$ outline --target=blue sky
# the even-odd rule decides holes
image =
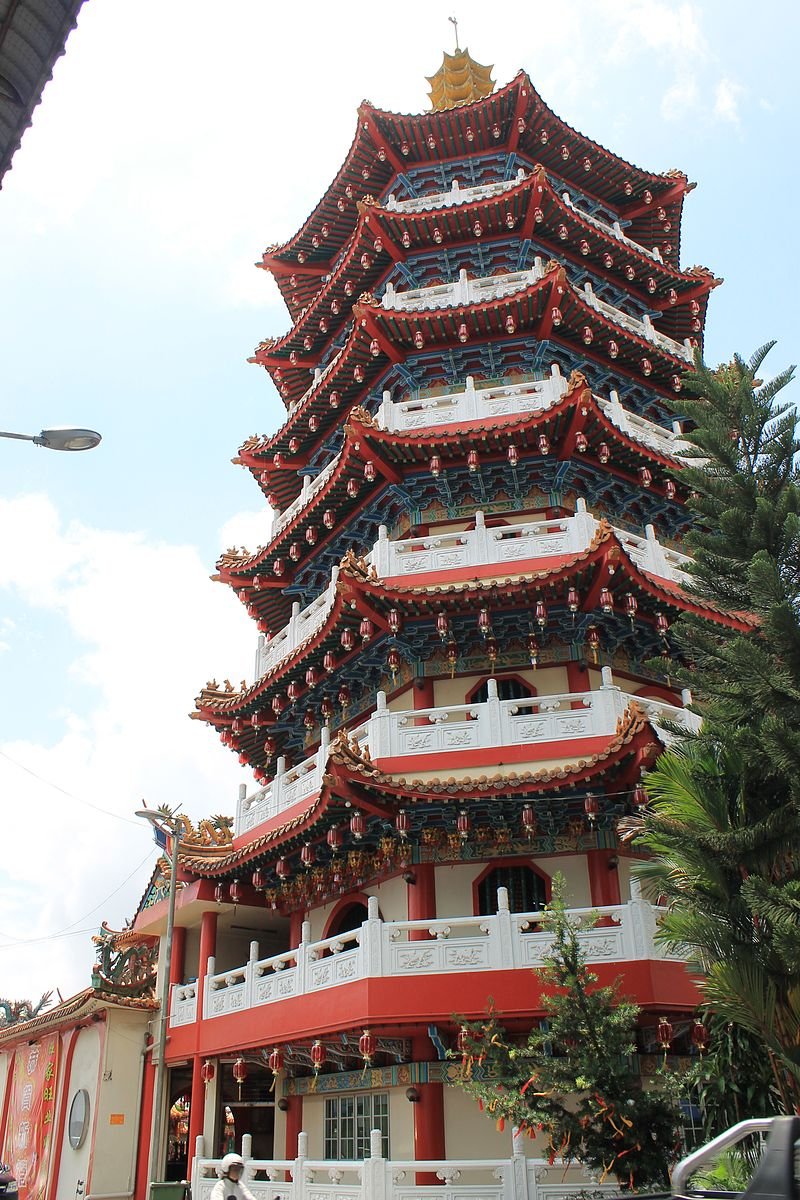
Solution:
[[[83,423],[104,433],[99,451],[64,456],[0,440],[0,795],[13,850],[0,856],[0,994],[23,996],[57,985],[65,995],[87,984],[92,958],[87,932],[104,917],[118,925],[137,903],[153,861],[148,834],[130,819],[140,801],[181,803],[194,818],[233,808],[241,771],[208,731],[186,718],[197,690],[210,676],[251,677],[255,636],[233,596],[207,581],[219,552],[233,541],[253,547],[267,536],[268,519],[249,476],[228,461],[247,434],[275,429],[283,409],[265,373],[244,361],[258,340],[285,330],[288,320],[271,280],[252,266],[267,243],[288,238],[312,208],[347,152],[362,97],[390,110],[419,111],[427,105],[425,80],[452,46],[451,4],[276,6],[256,0],[89,0],[0,194],[0,357],[3,381],[2,428],[34,432],[46,424]],[[778,337],[771,370],[798,359],[798,248],[793,216],[798,190],[796,55],[800,22],[796,4],[651,0],[561,0],[557,5],[508,2],[496,9],[468,0],[457,5],[462,43],[504,83],[524,66],[546,101],[567,121],[634,162],[657,171],[680,166],[698,185],[684,207],[683,263],[704,263],[727,280],[711,301],[706,351],[711,363]]]

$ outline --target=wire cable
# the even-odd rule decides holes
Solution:
[[[4,750],[0,749],[0,756],[12,765],[40,782],[76,802],[94,811],[141,828],[140,822],[93,803],[72,793],[40,775],[30,768],[10,757]]]

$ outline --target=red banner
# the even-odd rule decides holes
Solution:
[[[45,1200],[55,1122],[55,1110],[60,1044],[59,1035],[51,1035],[32,1044],[17,1049],[13,1077],[3,1158],[11,1167],[17,1180],[20,1200]]]

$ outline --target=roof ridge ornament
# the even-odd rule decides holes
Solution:
[[[491,94],[496,84],[491,75],[494,66],[482,65],[472,58],[467,47],[461,50],[458,40],[458,23],[456,17],[447,17],[454,27],[456,44],[454,54],[443,53],[442,65],[432,77],[426,77],[430,87],[430,106],[433,111],[441,111],[479,100]]]

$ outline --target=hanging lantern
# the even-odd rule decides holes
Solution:
[[[383,241],[381,237],[377,236],[374,240],[373,244],[374,250],[376,254],[381,253],[383,249]],[[385,159],[385,149],[383,152],[383,159]],[[379,156],[380,158],[380,151]]]
[[[407,838],[410,830],[410,819],[406,810],[400,809],[395,817],[395,829],[399,836],[404,839]]]
[[[378,357],[380,354],[380,345],[377,339],[373,338],[370,343],[370,352],[373,357]]]
[[[659,1019],[656,1031],[657,1041],[666,1054],[670,1047],[673,1039],[673,1027],[666,1017],[662,1015]]]
[[[595,626],[591,626],[587,632],[587,643],[589,646],[593,661],[596,664],[598,660],[598,654],[600,642],[599,632]]]
[[[525,836],[532,837],[537,833],[537,822],[534,807],[530,804],[525,804],[522,809],[521,818],[523,830]]]
[[[608,342],[608,350],[609,356],[613,359],[617,359],[619,352],[619,346],[617,342],[613,339]]]
[[[282,1048],[278,1047],[274,1047],[269,1054],[268,1062],[268,1066],[274,1077],[284,1068],[284,1052]]]
[[[507,450],[507,458],[509,463],[512,468],[516,468],[519,461],[519,455],[515,445],[511,444]]]
[[[402,659],[399,650],[393,646],[389,651],[387,658],[387,663],[392,679],[393,684],[396,679],[397,674],[402,665]]]
[[[472,232],[477,239],[482,235],[483,229],[482,225],[480,221],[474,221]]]
[[[264,723],[264,719],[263,715],[260,711],[256,711],[250,718],[250,724],[253,729],[259,729]]]
[[[603,263],[604,267],[608,270],[612,269],[614,261],[612,255],[608,252],[603,253]]]
[[[409,155],[410,149],[409,143],[407,141],[403,140],[400,147],[402,155],[406,157]]]
[[[354,499],[358,496],[359,490],[359,485],[358,480],[354,478],[347,479],[346,490],[347,498]]]
[[[585,172],[590,172],[592,168],[592,163],[590,158],[587,156],[582,159],[582,165]]]
[[[456,1044],[458,1052],[464,1057],[468,1056],[472,1034],[467,1026],[462,1025],[459,1030],[457,1037]]]
[[[395,636],[402,630],[402,620],[400,612],[395,607],[389,610],[387,618],[387,622],[390,633]]]
[[[263,891],[266,885],[263,873],[260,869],[253,872],[251,880],[252,886],[256,891]]]
[[[449,619],[446,613],[440,612],[436,618],[436,629],[443,643],[447,640],[449,632]]]
[[[668,499],[673,500],[676,494],[676,487],[674,481],[670,479],[668,479],[665,484],[665,493]]]
[[[411,244],[411,240],[410,236],[408,232],[404,230],[401,236],[401,242],[402,246],[406,249],[410,248]]]
[[[302,694],[302,688],[299,682],[300,681],[292,680],[287,687],[287,696],[290,702],[294,703],[299,699]]]
[[[361,840],[365,834],[367,825],[365,815],[360,811],[356,811],[351,814],[349,825],[351,833],[355,840]]]
[[[365,252],[360,257],[360,264],[363,270],[368,270],[371,265],[371,259],[369,255]]]
[[[535,635],[532,633],[528,635],[527,644],[527,648],[530,662],[533,669],[536,669],[538,663],[539,653],[539,644]]]
[[[583,432],[579,432],[576,434],[575,445],[577,451],[582,454],[586,452],[588,448],[588,440]]]
[[[589,345],[593,342],[593,332],[590,326],[586,325],[582,329],[582,339],[585,345]]]
[[[612,595],[610,591],[607,587],[603,587],[600,592],[599,600],[602,611],[606,614],[612,613],[614,608],[614,604]]]
[[[308,707],[305,711],[303,719],[304,727],[311,732],[316,726],[316,716],[315,711],[312,707]]]
[[[276,746],[275,740],[272,736],[268,736],[265,740],[263,746],[267,761],[269,763],[275,754]]]
[[[443,236],[441,231],[438,227],[434,227],[432,234],[433,239],[436,244],[441,244],[443,240]]]
[[[330,696],[324,696],[321,701],[320,708],[321,716],[326,723],[330,722],[334,715],[334,706]]]
[[[566,225],[562,223],[560,223],[557,228],[557,232],[559,237],[561,241],[566,241],[569,235],[569,231]]]
[[[290,868],[288,860],[281,856],[276,862],[275,867],[276,876],[283,882],[290,876]]]
[[[631,593],[627,593],[625,597],[625,611],[630,619],[632,626],[636,616],[638,605],[636,597]]]
[[[277,694],[272,698],[271,705],[272,709],[276,717],[280,715],[286,706],[286,699],[282,694]]]
[[[339,689],[337,697],[339,703],[342,708],[344,714],[351,702],[351,695],[349,686],[346,684],[342,684]]]
[[[574,587],[569,587],[567,595],[567,607],[573,617],[573,623],[574,625],[575,614],[578,610],[580,603],[579,595],[577,589]]]
[[[655,293],[657,286],[656,280],[652,277],[648,277],[647,282],[647,289],[650,294]]]
[[[327,529],[330,530],[334,528],[336,521],[335,513],[331,509],[327,509],[323,512],[322,519],[323,526]]]
[[[474,141],[475,135],[474,131],[469,125],[465,131],[465,136],[467,141],[471,143]]]
[[[627,280],[631,282],[635,280],[635,271],[632,265],[628,264],[625,268],[625,275]]]
[[[472,826],[472,822],[470,816],[465,810],[461,810],[457,817],[456,826],[459,837],[462,841],[466,841],[469,837]]]
[[[360,383],[364,381],[365,375],[363,366],[361,364],[357,364],[354,369],[353,373],[353,377],[356,383]]]
[[[344,629],[340,636],[340,641],[343,648],[347,652],[352,651],[355,645],[355,635],[351,629]]]
[[[449,640],[447,647],[447,660],[450,671],[451,680],[454,676],[458,660],[458,648],[457,643],[453,640]]]
[[[351,280],[346,280],[343,286],[344,293],[348,297],[353,296],[354,286]]]
[[[491,631],[491,620],[489,612],[486,607],[482,607],[479,611],[478,620],[478,629],[481,637],[485,639]]]
[[[300,440],[297,436],[293,436],[289,439],[288,446],[289,454],[293,455],[297,454],[300,449]]]
[[[338,391],[335,390],[330,392],[329,399],[329,404],[331,408],[335,409],[339,407],[340,401],[340,396]]]
[[[638,472],[640,484],[645,488],[649,488],[652,483],[652,475],[650,471],[647,467],[641,467]]]
[[[237,736],[243,732],[243,724],[241,718],[237,717],[233,720],[231,727],[231,733]]]
[[[225,885],[221,883],[215,884],[214,893],[214,899],[217,904],[220,904],[226,901],[227,897],[227,889]]]
[[[367,617],[362,617],[359,626],[359,633],[362,643],[362,644],[368,642],[372,637],[374,633],[374,625],[371,619]]]
[[[539,625],[540,629],[544,628],[547,622],[547,608],[545,602],[541,599],[537,599],[535,603],[535,608],[534,612],[536,623]]]
[[[709,1032],[701,1020],[697,1019],[692,1026],[691,1037],[692,1044],[697,1050],[701,1054],[707,1050],[709,1042]]]
[[[279,578],[283,576],[284,572],[284,563],[280,558],[276,558],[273,563],[273,572],[275,576]]]
[[[327,832],[326,839],[328,845],[334,854],[338,851],[342,843],[342,830],[337,826],[332,826]]]
[[[588,793],[584,799],[584,811],[591,826],[595,824],[599,811],[599,799],[592,793]]]
[[[238,1086],[238,1097],[241,1101],[241,1088],[247,1077],[248,1072],[246,1063],[243,1057],[238,1057],[235,1061],[232,1068],[234,1079]]]
[[[559,307],[555,306],[551,309],[551,322],[554,327],[558,327],[561,325],[563,318],[561,310]]]
[[[436,141],[433,135],[429,134],[426,140],[426,144],[429,150],[433,151],[436,147]]]
[[[290,558],[293,562],[299,561],[302,553],[301,546],[296,541],[290,544],[288,553]]]
[[[421,350],[424,348],[425,342],[423,334],[420,330],[416,330],[413,336],[413,343],[416,349]]]
[[[669,623],[667,617],[662,612],[658,612],[656,616],[656,627],[657,631],[662,638],[666,640],[669,629]]]
[[[480,462],[479,455],[476,449],[472,449],[468,452],[467,459],[467,465],[469,473],[474,473],[479,470]]]
[[[241,751],[238,756],[239,763],[243,766],[247,766],[249,762],[249,758],[247,753],[245,751]]]
[[[525,121],[523,117],[519,117],[517,121],[517,133],[521,134],[525,131],[526,125]]]
[[[468,339],[469,335],[466,323],[461,322],[458,327],[458,339],[461,343],[465,343]]]
[[[550,452],[550,444],[549,440],[545,434],[540,434],[537,443],[540,454],[544,456],[548,455]]]
[[[590,249],[590,245],[586,239],[581,239],[579,246],[580,251],[583,256],[588,256]]]
[[[211,1060],[208,1059],[203,1061],[200,1072],[201,1079],[206,1087],[212,1082],[215,1077],[216,1072],[215,1063]]]
[[[316,1077],[321,1069],[325,1064],[327,1060],[327,1056],[325,1047],[321,1041],[317,1039],[313,1042],[310,1054],[311,1062],[315,1077]]]
[[[305,679],[306,685],[310,688],[314,688],[319,681],[319,674],[318,670],[315,666],[311,665],[307,668],[305,675]]]
[[[505,223],[506,227],[510,230],[514,229],[516,223],[513,214],[510,212],[505,215]]]
[[[601,442],[598,448],[598,458],[601,464],[606,464],[610,458],[610,451],[607,443]]]
[[[490,637],[486,643],[486,653],[492,669],[494,668],[498,658],[499,650],[497,641],[494,637]]]
[[[365,1070],[371,1065],[377,1048],[377,1039],[366,1027],[359,1038],[358,1049],[363,1061]]]
[[[302,848],[300,854],[301,863],[307,868],[310,868],[315,863],[315,851],[313,845],[309,843],[305,843]]]
[[[648,800],[648,796],[644,786],[641,781],[636,784],[632,794],[632,801],[634,808],[641,809],[647,806]]]
[[[514,334],[516,327],[515,322],[513,317],[510,313],[506,318],[504,324],[506,332],[510,334]]]
[[[534,222],[537,224],[541,224],[544,219],[544,211],[539,207],[534,208]]]
[[[671,376],[671,385],[674,392],[679,393],[682,389],[682,382],[680,376],[676,374]]]
[[[549,134],[546,129],[542,129],[539,134],[539,139],[541,144],[546,145],[549,139]]]
[[[442,472],[442,464],[440,456],[434,454],[429,461],[429,472],[434,478],[438,478]]]
[[[338,299],[334,298],[331,302],[330,310],[333,315],[338,315],[340,311],[340,304]]]
[[[495,140],[499,140],[501,136],[501,130],[499,124],[493,124],[491,131],[492,135]]]

